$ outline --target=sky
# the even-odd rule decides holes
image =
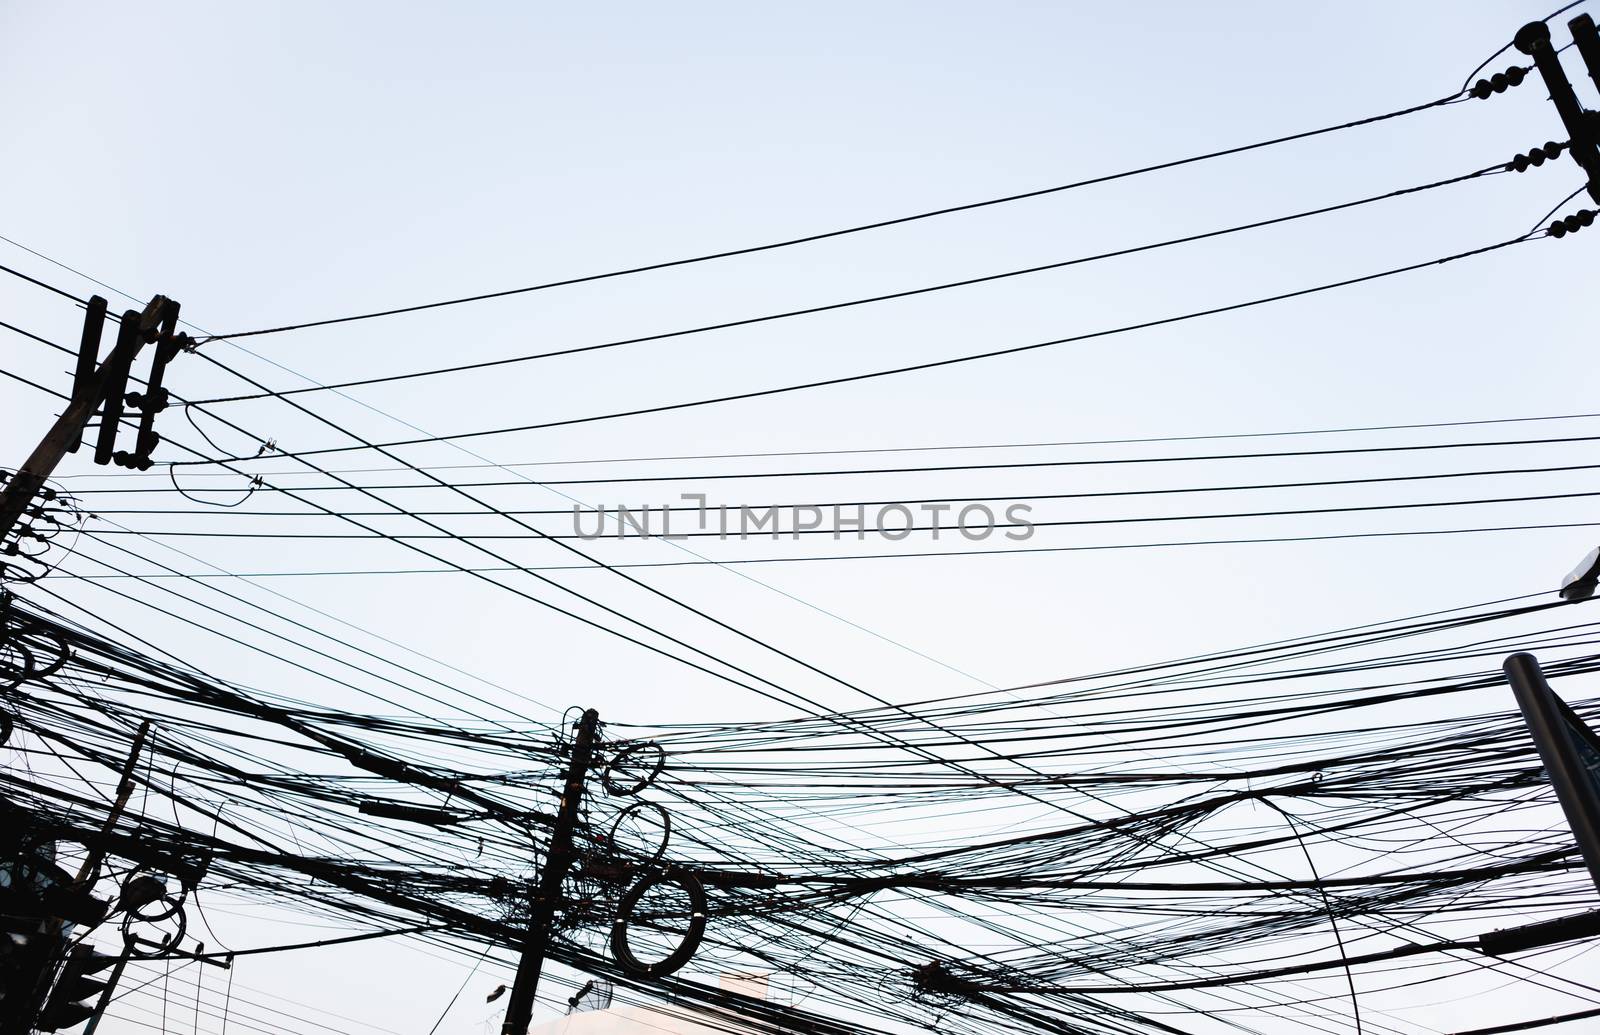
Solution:
[[[0,116],[11,160],[0,166],[0,263],[75,293],[168,294],[199,329],[224,334],[485,292],[778,240],[1057,184],[1365,117],[1443,97],[1544,7],[1522,3],[874,4],[191,4],[0,4]],[[775,397],[465,441],[408,449],[406,458],[437,465],[1113,440],[1346,428],[1595,413],[1591,236],[1579,233],[1273,305],[977,362]],[[638,569],[644,580],[895,699],[1026,682],[1547,589],[1597,541],[1595,528],[1221,546]],[[624,339],[1047,263],[1434,182],[1488,166],[1564,134],[1540,87],[1532,84],[1500,96],[1227,159],[757,255],[391,318],[204,346],[269,389],[292,388]],[[1519,237],[1581,182],[1562,162],[1235,236],[905,300],[472,373],[307,396],[332,427],[268,401],[233,403],[232,417],[290,451],[347,445],[339,427],[382,441],[563,420],[832,377],[1083,334],[1424,262]],[[499,686],[498,707],[547,721],[572,704],[636,723],[768,718],[783,711],[460,575],[282,577],[232,589],[292,614],[311,607]],[[401,943],[251,961],[234,975],[243,985],[396,1031],[425,1031],[471,966]],[[1593,498],[1451,509],[1118,527],[1039,528],[1030,547],[1596,521]],[[784,504],[980,492],[1000,498],[1164,483],[1180,475],[1059,468],[781,483],[708,482],[711,503]],[[184,571],[287,572],[436,566],[387,542],[191,538],[148,549]],[[529,508],[680,503],[678,482],[540,487],[532,482],[601,467],[519,467],[530,480],[495,498]],[[1006,461],[1015,451],[609,464],[615,475]],[[1362,456],[1195,465],[1196,481],[1368,477],[1417,469],[1408,456]],[[70,303],[4,277],[5,321],[69,344],[81,318]],[[54,414],[53,399],[0,383],[0,463],[18,463]],[[282,674],[109,597],[91,605],[252,679]],[[686,544],[717,559],[914,549],[790,540]],[[572,572],[552,576],[687,633],[693,625],[642,591]],[[167,384],[190,399],[249,391],[215,366],[180,356]],[[5,369],[64,387],[60,361],[14,333],[0,339]],[[229,903],[216,911],[239,942],[270,940],[289,928],[263,907]],[[506,976],[481,972],[438,1031],[476,1033],[493,1019],[480,994]],[[667,542],[583,543],[612,564],[688,559]],[[60,470],[74,487],[159,484],[165,471],[111,481],[79,454]],[[1342,493],[1339,504],[1446,499],[1457,489],[1405,488]],[[863,698],[788,666],[782,674],[832,708],[859,706]],[[1071,502],[1038,507],[1038,519],[1078,520],[1131,512],[1126,504]],[[1595,433],[1581,422],[1489,426],[1484,439]],[[1581,472],[1519,479],[1516,494],[1586,492]],[[1518,452],[1541,465],[1584,464],[1591,445],[1579,442]],[[256,442],[195,417],[219,452],[254,454]],[[1074,457],[1162,455],[1171,445],[1079,446]],[[1289,448],[1268,438],[1188,444],[1204,453]],[[144,529],[220,528],[210,513],[148,520]],[[521,563],[563,564],[558,546],[507,545]],[[757,657],[732,635],[694,633],[729,657]],[[1483,1014],[1444,1004],[1434,1018],[1440,1031]],[[321,458],[343,469],[390,463],[353,451]],[[177,473],[187,486],[240,484],[207,469]],[[1281,507],[1317,507],[1329,498],[1306,490],[1274,497]],[[161,426],[194,439],[181,412]],[[1479,455],[1436,460],[1468,470]],[[1417,430],[1381,441],[1430,442]],[[93,585],[61,590],[89,603]]]

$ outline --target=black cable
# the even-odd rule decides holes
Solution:
[[[768,649],[787,659],[795,662],[812,671],[824,676],[830,680],[864,695],[887,707],[891,707],[883,699],[859,686],[832,674],[823,671],[815,666],[801,660],[790,653],[770,644],[763,640],[752,637],[745,633],[707,614],[703,611],[699,609],[683,603],[653,587],[628,577],[624,576],[626,580],[647,590],[669,601],[687,609],[698,616],[706,619],[710,621],[714,624]],[[1051,805],[1051,807],[1060,809],[1063,807],[1039,798],[1025,791],[1020,791],[1024,796]],[[331,423],[327,419],[311,413],[298,405],[291,402],[292,406],[320,419],[327,423]],[[943,764],[950,765],[964,772],[968,771],[964,765],[955,765],[951,760],[944,760]],[[468,499],[483,505],[483,501],[477,499],[462,491],[457,489],[462,495],[467,496]],[[972,744],[972,746],[982,748],[986,747],[985,745],[968,741],[967,738],[961,738],[964,742]],[[246,381],[250,381],[250,379],[224,366],[224,369],[228,369],[237,376]],[[346,429],[345,433],[357,438],[358,441],[362,441],[359,436],[355,436]],[[399,459],[386,451],[384,455],[388,455],[395,459]],[[735,668],[747,675],[751,675],[747,671]],[[1075,814],[1072,809],[1064,809],[1062,810]],[[936,728],[940,728],[937,723],[929,723]],[[210,360],[215,364],[222,366],[214,359]],[[580,553],[579,555],[591,560],[593,559]],[[529,526],[524,527],[530,527],[531,531],[536,531]],[[1018,788],[1011,788],[1014,790],[1021,790]],[[519,520],[518,524],[523,524]],[[776,684],[773,689],[777,689]],[[1205,842],[1200,842],[1203,846]],[[905,745],[907,748],[911,745]],[[794,693],[791,689],[790,693]]]
[[[515,462],[431,465],[409,464],[387,467],[333,468],[331,474],[390,473],[412,470],[434,472],[447,470],[502,469],[658,462],[689,460],[761,459],[795,457],[1058,448],[1095,446],[1334,435],[1404,430],[1417,430],[1600,418],[1600,413],[1567,414],[1402,424],[1254,432],[1013,443],[979,443],[951,445],[829,449],[710,454],[690,454]],[[142,472],[118,472],[114,477],[123,479],[139,477]],[[91,472],[83,475],[65,475],[61,478],[100,477]],[[26,335],[60,350],[55,344],[30,334]],[[300,472],[263,472],[266,477]]]
[[[504,297],[769,251],[1038,197],[1178,167],[1399,118],[1455,102],[1463,96],[1463,90],[1446,97],[1379,115],[1229,148],[1025,192],[973,202],[758,245],[649,264],[511,289],[377,311],[228,334],[208,335],[201,342],[257,336],[378,318]]]
[[[1587,190],[1587,184],[1576,189],[1567,195],[1542,217],[1534,223],[1529,232],[1532,233],[1545,228],[1546,222],[1576,197]]]
[[[1306,296],[1340,288],[1370,282],[1492,252],[1536,239],[1541,235],[1525,235],[1495,244],[1369,274],[1236,303],[1039,342],[862,373],[696,400],[534,424],[393,441],[368,445],[329,447],[293,452],[296,458],[462,440],[598,422],[774,396],[940,368],[1174,324]],[[230,457],[230,462],[242,462],[256,457]]]
[[[1506,165],[1498,164],[1455,177],[1346,202],[1166,240],[1036,266],[811,307],[582,346],[398,374],[311,386],[277,392],[266,392],[195,400],[195,405],[207,405],[391,383],[411,379],[488,369],[538,360],[593,352],[623,346],[678,338],[918,296],[1091,263],[1234,234],[1419,193],[1505,171]]]
[[[1498,57],[1509,49],[1513,44],[1509,42],[1493,53],[1469,73],[1461,87],[1464,94],[1472,86],[1474,77]],[[1537,20],[1546,22],[1571,9],[1580,5],[1585,0],[1574,0]]]
[[[534,485],[548,486],[829,477],[1042,469],[1047,468],[1112,466],[1244,460],[1321,457],[1426,452],[1442,450],[1573,444],[1600,441],[1600,435],[1476,441],[1217,454],[1009,462],[997,463],[896,467],[820,469],[793,471],[638,475],[618,477],[469,482],[440,485],[435,477],[432,482],[354,486],[358,490],[385,489],[478,488]],[[141,494],[170,491],[162,488],[107,488],[92,490],[98,494]],[[346,486],[299,486],[286,489],[263,486],[263,491],[342,491]],[[279,455],[295,459],[327,450],[285,452]],[[231,457],[214,463],[238,463],[253,457]],[[426,468],[408,467],[414,473],[429,474]],[[318,473],[333,476],[336,472],[317,468]],[[181,467],[204,461],[179,461]],[[386,449],[390,446],[381,444],[371,448]],[[192,491],[230,491],[197,489]]]
[[[1116,525],[1360,513],[1593,498],[1600,495],[1600,491],[1406,503],[1394,503],[1216,513],[992,523],[984,526],[988,530]],[[403,541],[448,539],[457,541],[518,540],[558,541],[574,539],[592,541],[603,537],[598,534],[550,533],[535,528],[521,533],[383,533],[257,532],[190,530],[148,530],[118,529],[97,531],[95,535],[135,535],[157,537],[262,539],[368,540],[389,539]],[[959,525],[924,525],[861,527],[858,538],[889,533],[958,533]],[[828,535],[837,538],[842,534],[835,528],[807,528],[775,529],[769,536],[773,539]],[[673,532],[671,538],[728,538],[728,533],[717,530]],[[646,532],[632,536],[620,529],[616,540],[648,541],[656,537]],[[485,515],[512,516],[509,512],[486,510]]]
[[[1600,463],[1499,469],[1286,482],[1190,486],[1066,493],[1011,493],[1000,495],[952,495],[922,498],[898,498],[772,504],[757,506],[746,504],[709,504],[702,506],[657,506],[650,509],[657,514],[700,514],[725,506],[731,511],[774,509],[816,509],[968,502],[975,503],[1030,502],[1199,494],[1404,483],[1518,475],[1561,473],[1600,470]],[[485,508],[473,510],[409,510],[408,515],[422,517],[481,516],[570,516],[589,508],[577,504],[563,509],[533,509]],[[97,516],[193,515],[193,509],[94,507]],[[313,512],[278,510],[233,511],[237,516],[315,518],[324,516]],[[346,509],[339,513],[357,517],[394,516],[394,511],[359,511]],[[205,503],[180,490],[180,494],[197,503]],[[108,490],[80,490],[89,495]]]
[[[801,665],[806,668],[826,677],[832,681],[863,694],[880,703],[886,704],[883,699],[869,692],[858,686],[822,670],[796,657],[790,653],[752,636],[730,625],[715,618],[703,611],[685,603],[655,588],[623,574],[623,578],[630,583],[638,586],[659,597],[686,609],[692,613],[711,622],[715,625],[739,636],[771,651],[786,659]],[[686,647],[694,652],[703,656],[710,660],[717,660],[724,665],[743,675],[756,679],[760,682],[770,686],[774,690],[780,691],[786,694],[790,697],[798,699],[806,705],[813,709],[812,714],[816,714],[815,710],[817,706],[813,701],[803,695],[799,694],[791,688],[784,687],[769,680],[761,679],[748,670],[720,659],[715,659],[713,656],[706,653],[678,638],[670,636],[665,636],[668,640],[680,646]],[[776,701],[781,699],[749,684],[741,684],[736,680],[729,679],[725,674],[719,677],[739,685],[743,685],[746,689],[751,689],[762,696],[769,697]],[[1053,808],[1062,809],[1060,805],[1041,799],[1027,791],[1019,788],[1012,788],[1025,797],[1043,802],[1050,805]],[[340,427],[336,424],[334,424],[326,418],[307,410],[290,400],[290,405],[334,427]],[[250,383],[251,379],[229,368],[222,364],[213,357],[205,356],[210,362],[223,368],[238,377]],[[638,624],[645,628],[649,628],[648,626],[644,626],[636,620],[623,615],[611,608],[600,605],[596,605],[609,613],[615,615],[633,623]],[[576,593],[569,588],[558,584],[554,584],[558,587],[590,603],[596,603],[593,599],[580,594]],[[579,556],[598,564],[602,564],[593,558],[578,551],[574,550],[570,546],[566,546],[567,549],[571,550]],[[476,499],[458,488],[455,490],[473,501],[482,505],[483,501]],[[962,771],[967,771],[965,766],[957,765],[949,760],[945,760],[940,764],[953,765]],[[696,663],[687,662],[693,667],[703,671],[711,671]],[[357,436],[345,429],[341,429],[359,441],[363,441]],[[472,543],[476,548],[485,552],[490,552],[483,549],[482,544]],[[630,637],[625,636],[623,637],[637,643],[642,642]],[[916,752],[916,749],[912,745],[902,745]],[[400,459],[385,452],[385,455],[389,455],[394,459]],[[678,658],[674,660],[686,661],[686,659]],[[792,701],[787,701],[793,706],[799,707],[794,705]],[[1073,812],[1069,808],[1063,811]],[[490,556],[496,556],[491,551]],[[432,524],[425,521],[424,524]],[[801,708],[803,712],[807,708]],[[614,572],[616,569],[609,569]],[[531,531],[531,526],[524,526],[529,527]],[[468,540],[461,540],[465,542]],[[659,632],[658,630],[651,630]],[[658,648],[651,648],[658,650]]]
[[[1523,1021],[1464,1030],[1453,1033],[1453,1035],[1500,1035],[1556,1025],[1578,1020],[1600,1017],[1600,1008],[1591,1009]]]
[[[179,578],[201,580],[217,577],[257,578],[361,575],[468,574],[499,572],[599,571],[610,569],[630,569],[849,561],[916,559],[939,557],[973,557],[1189,547],[1289,543],[1583,528],[1600,528],[1600,521],[1443,529],[1432,529],[1322,535],[1199,540],[986,550],[956,550],[891,553],[791,556],[651,562],[613,562],[600,567],[593,565],[511,565],[485,568],[459,567],[428,569],[409,569],[260,572],[223,576],[183,573]],[[93,581],[94,577],[71,574],[66,576]]]

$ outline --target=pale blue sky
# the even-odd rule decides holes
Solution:
[[[1446,95],[1543,3],[1017,3],[479,5],[151,3],[0,6],[3,235],[140,297],[166,292],[204,329],[230,331],[500,288],[792,236],[1042,186],[1391,110]],[[971,365],[760,401],[468,443],[500,463],[609,457],[1193,435],[1596,412],[1591,234],[1267,308]],[[992,683],[1022,682],[1547,588],[1595,542],[1594,530],[1502,535],[756,567],[740,575],[708,567],[652,572],[649,581],[900,699],[972,684],[906,647]],[[408,317],[257,339],[250,350],[322,382],[607,340],[1013,268],[1349,199],[1464,173],[1563,135],[1541,89],[1533,84],[1508,95],[1233,159],[783,252]],[[437,434],[548,420],[819,378],[1078,333],[1367,273],[1515,237],[1579,182],[1566,158],[1558,165],[1223,240],[909,301],[519,367],[364,390],[358,398]],[[581,703],[638,721],[758,717],[772,709],[459,578],[283,580],[271,586],[555,707]],[[437,1012],[462,975],[399,946],[252,963],[238,979],[404,1031]],[[1228,525],[1229,537],[1592,519],[1593,502]],[[192,542],[183,548],[234,570],[410,566],[403,551],[370,544]],[[1112,484],[1108,477],[1049,472],[918,480],[915,492],[1041,493]],[[0,288],[7,321],[64,342],[77,335],[72,308],[8,277]],[[0,430],[14,464],[54,411],[47,398],[0,384]],[[292,449],[345,443],[272,403],[245,404],[236,418]],[[349,401],[313,396],[322,411],[379,440],[413,432]],[[757,484],[729,503],[850,499],[855,487]],[[167,384],[190,398],[241,390],[215,369],[180,359]],[[95,286],[1,242],[2,262],[84,294]],[[60,382],[58,360],[11,335],[5,367]],[[257,665],[132,612],[124,617],[228,667]],[[220,344],[216,355],[281,389],[303,381]],[[1240,480],[1314,476],[1286,461],[1205,475]],[[1413,462],[1321,462],[1315,476],[1415,470]],[[622,542],[596,550],[609,561],[665,558],[668,547]],[[1042,532],[1034,545],[1120,541],[1113,530]],[[1572,475],[1518,482],[1527,493],[1588,489]],[[1205,537],[1213,529],[1160,525],[1123,539]],[[1588,445],[1540,450],[1538,463],[1583,463]],[[563,504],[532,486],[499,499],[531,507]],[[441,1031],[477,1032],[479,996]],[[860,703],[815,680],[806,688],[839,708]],[[434,464],[467,462],[438,446],[407,454]],[[678,617],[624,595],[616,599],[663,623]],[[1343,503],[1398,499],[1393,491],[1340,496]],[[615,490],[581,489],[588,502],[619,502]],[[670,502],[677,486],[621,502]]]

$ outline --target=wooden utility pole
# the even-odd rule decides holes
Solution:
[[[588,769],[592,759],[599,718],[596,709],[587,709],[578,724],[571,762],[567,772],[559,810],[539,882],[530,900],[530,915],[519,964],[502,1027],[502,1035],[527,1035],[536,993],[561,894],[562,883],[573,862],[572,845]]]

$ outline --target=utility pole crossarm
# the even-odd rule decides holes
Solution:
[[[142,311],[128,310],[122,314],[116,342],[107,358],[96,367],[108,302],[96,294],[87,303],[72,392],[67,405],[34,450],[0,491],[0,544],[8,540],[22,520],[35,496],[42,490],[65,455],[81,448],[85,427],[98,410],[102,413],[93,456],[97,465],[113,463],[143,469],[150,466],[149,455],[160,439],[153,429],[154,418],[166,405],[168,395],[161,384],[167,362],[190,345],[187,335],[177,332],[178,304],[162,295],[154,296]],[[145,343],[158,343],[146,392],[124,398],[130,371]],[[126,453],[113,451],[126,402],[141,413],[135,449]]]

